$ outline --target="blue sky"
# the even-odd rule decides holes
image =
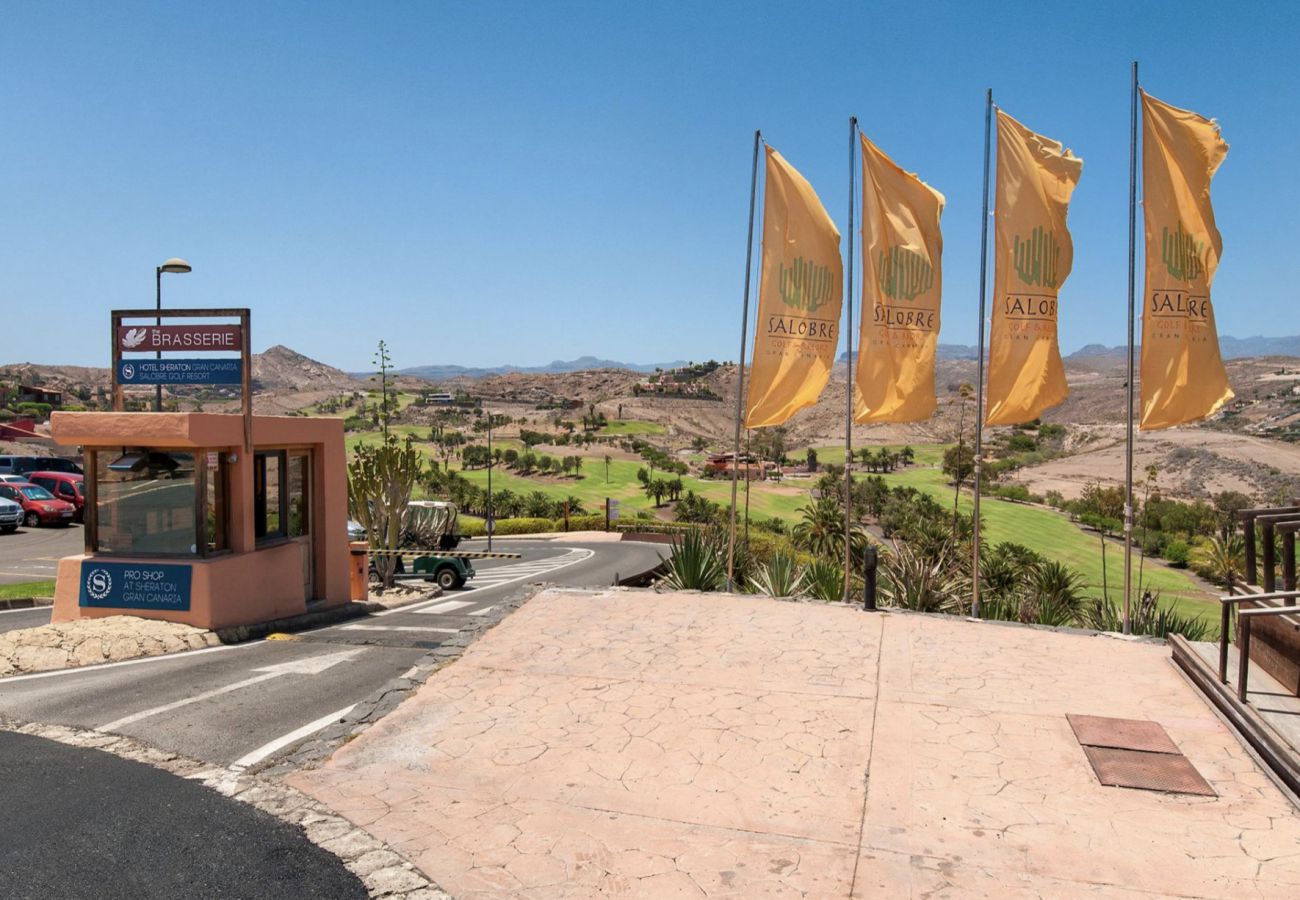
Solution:
[[[254,350],[280,342],[336,366],[365,370],[381,337],[397,364],[534,365],[585,354],[636,362],[736,357],[752,132],[757,127],[810,180],[843,230],[847,219],[848,115],[886,152],[946,194],[942,341],[975,343],[983,90],[1024,123],[1067,144],[1086,162],[1070,213],[1076,263],[1060,299],[1063,349],[1124,339],[1129,62],[1140,59],[1144,86],[1158,97],[1218,118],[1232,149],[1213,186],[1225,250],[1214,291],[1222,334],[1297,334],[1300,219],[1300,3],[1148,2],[999,3],[379,3],[39,4],[9,1],[0,39],[0,301],[11,342],[0,360],[107,365],[109,309],[153,305],[152,267],[173,254],[189,259],[195,272],[163,281],[166,306],[252,306]]]

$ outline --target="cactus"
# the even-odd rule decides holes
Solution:
[[[903,247],[892,247],[878,252],[877,281],[883,294],[892,299],[911,300],[931,289],[934,283],[934,270],[928,259],[920,253]]]
[[[1206,245],[1195,240],[1193,236],[1183,230],[1180,222],[1175,233],[1171,234],[1167,227],[1162,228],[1162,258],[1170,276],[1180,280],[1189,282],[1201,276],[1204,270],[1204,264],[1201,259]]]
[[[780,293],[785,304],[811,314],[832,300],[835,287],[835,280],[829,268],[817,265],[798,256],[788,269],[783,261],[778,270]]]
[[[1022,241],[1019,235],[1015,236],[1013,247],[1015,267],[1022,282],[1028,285],[1039,285],[1049,288],[1056,288],[1059,284],[1059,270],[1060,248],[1053,232],[1045,232],[1040,226],[1033,229],[1028,241]]]

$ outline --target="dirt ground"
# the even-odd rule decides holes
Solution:
[[[1165,495],[1201,498],[1226,490],[1240,491],[1264,501],[1276,500],[1279,493],[1290,494],[1300,483],[1300,446],[1279,441],[1196,428],[1167,430],[1152,434],[1138,434],[1135,444],[1134,479],[1145,479],[1148,465],[1158,466],[1157,484]],[[1095,426],[1096,439],[1092,448],[1081,447],[1074,455],[1022,470],[1012,479],[1040,495],[1054,489],[1069,499],[1078,497],[1086,486],[1095,481],[1123,484],[1125,450],[1123,426]]]

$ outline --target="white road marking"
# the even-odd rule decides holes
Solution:
[[[388,631],[409,632],[430,632],[450,634],[458,633],[459,629],[424,626],[380,626],[358,625],[341,626],[341,630],[371,631],[380,632]]]
[[[52,608],[48,606],[33,606],[4,610],[0,610],[0,615],[10,613],[24,612],[29,613],[41,610],[49,610]]]
[[[354,704],[345,708],[324,716],[269,742],[235,761],[230,767],[233,770],[242,770],[259,762],[292,743],[310,735],[330,724],[343,718],[356,706]]]
[[[471,612],[467,615],[474,616],[482,616],[486,615],[496,608],[495,604]]]
[[[84,674],[92,674],[115,668],[188,659],[196,655],[250,648],[264,645],[259,640],[239,644],[223,645],[178,653],[161,655],[136,659],[35,673],[0,678],[0,688],[12,683],[30,680]]]
[[[418,610],[419,613],[434,614],[447,613],[470,606],[474,605],[474,601],[446,600],[429,607]]]
[[[483,570],[466,588],[470,591],[476,590],[482,591],[529,578],[541,573],[512,574],[507,571],[514,568],[510,565]],[[556,562],[543,569],[542,573],[553,571],[584,561],[594,555],[594,551],[581,548],[565,548],[568,552],[564,555],[548,558]],[[375,614],[374,618],[398,614],[423,612],[430,611],[429,607],[447,602],[443,596],[418,603],[386,610]],[[496,580],[492,573],[505,573],[508,577],[502,580]],[[513,565],[526,565],[521,563]]]
[[[288,674],[301,674],[316,675],[363,652],[362,648],[350,650],[262,667],[251,670],[262,674],[163,705],[143,710],[98,727],[97,731],[105,732],[116,731],[125,726],[144,719],[247,687]]]

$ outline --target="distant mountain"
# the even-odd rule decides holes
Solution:
[[[681,360],[651,364],[640,364],[602,359],[590,356],[584,356],[570,361],[556,360],[545,366],[523,367],[508,365],[493,367],[467,367],[455,365],[430,365],[411,367],[397,370],[396,374],[422,378],[435,382],[455,378],[480,378],[511,373],[552,374],[602,369],[619,369],[645,373],[661,369],[679,368],[688,364]],[[361,373],[356,377],[366,377],[371,373]]]
[[[937,346],[936,357],[940,360],[977,360],[977,347],[972,345],[946,344],[940,342]],[[839,362],[845,362],[848,358],[848,353],[842,353],[839,358]],[[855,350],[854,357],[857,355]]]
[[[1230,336],[1220,336],[1219,342],[1223,359],[1233,359],[1275,356],[1285,356],[1300,357],[1300,336],[1265,337],[1257,336],[1242,339]],[[1124,358],[1126,352],[1126,346],[1107,346],[1099,344],[1089,344],[1064,358],[1071,360]]]

